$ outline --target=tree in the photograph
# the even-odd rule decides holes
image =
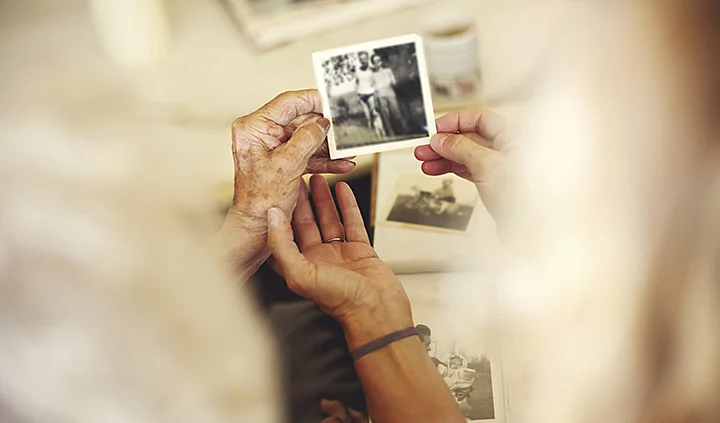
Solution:
[[[355,54],[344,54],[340,55],[334,56],[322,63],[324,74],[325,82],[328,87],[337,86],[352,80],[355,78],[356,56]]]

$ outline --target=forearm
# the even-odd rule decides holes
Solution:
[[[231,210],[226,217],[223,225],[213,241],[212,248],[215,255],[220,261],[229,267],[241,283],[245,283],[271,255],[267,245],[267,229],[266,222],[245,215],[235,210]]]
[[[357,360],[355,367],[364,389],[371,418],[374,423],[465,423],[464,419],[457,404],[440,374],[428,356],[423,345],[416,335],[392,343]],[[391,325],[386,323],[394,319],[378,319],[378,328],[375,335],[369,336],[371,324],[365,324],[363,330],[345,329],[349,347],[353,350],[372,340],[412,325],[411,319],[400,324]]]

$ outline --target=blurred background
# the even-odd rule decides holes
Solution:
[[[211,176],[218,188],[207,195],[220,206],[230,200],[233,168],[229,140],[230,123],[237,117],[251,112],[282,91],[316,86],[310,56],[312,52],[375,39],[426,31],[428,19],[448,11],[470,18],[476,30],[479,88],[464,104],[484,105],[512,117],[520,113],[527,101],[526,88],[549,41],[552,28],[568,1],[554,0],[354,0],[62,0],[3,0],[0,5],[0,111],[5,125],[24,124],[49,117],[88,139],[110,132],[136,144],[155,138],[171,140],[173,147],[195,152],[186,164],[188,172]],[[352,178],[368,177],[372,168],[372,157],[361,157]],[[455,66],[451,58],[444,62],[449,69]]]

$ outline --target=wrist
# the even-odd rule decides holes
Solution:
[[[248,204],[235,202],[228,210],[223,225],[223,229],[243,231],[253,233],[267,233],[267,211],[273,206],[269,205],[266,206],[258,204],[252,206]]]
[[[344,315],[339,321],[344,330],[348,348],[353,351],[373,341],[395,332],[414,326],[409,303],[401,304],[397,304],[393,303],[391,309],[383,306],[372,309],[368,309]]]
[[[243,281],[248,279],[262,264],[270,255],[267,245],[267,219],[251,215],[245,210],[234,205],[229,209],[222,226],[216,237],[214,245],[217,254],[221,260],[229,265],[232,269]]]

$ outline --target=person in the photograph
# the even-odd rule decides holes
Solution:
[[[449,388],[453,394],[462,413],[467,419],[471,419],[473,410],[473,408],[469,401],[474,390],[475,376],[475,371],[471,369],[465,368],[460,374],[460,378]]]
[[[432,347],[432,338],[431,336],[432,332],[430,328],[426,325],[422,324],[415,325],[415,327],[417,334],[427,353],[430,354]]]
[[[385,129],[388,135],[399,135],[405,133],[404,122],[395,90],[396,82],[394,74],[391,68],[385,66],[382,57],[375,53],[372,57],[372,61],[374,73],[374,83],[376,90],[377,104],[385,125]]]
[[[369,129],[375,130],[378,117],[376,91],[373,70],[370,63],[370,56],[368,52],[362,51],[358,53],[359,66],[356,69],[356,91],[365,115],[367,123]]]
[[[433,196],[431,192],[422,189],[416,185],[413,185],[410,190],[411,192],[412,200],[407,203],[406,206],[407,207],[414,210],[423,212],[427,210],[430,206],[431,201]]]
[[[419,338],[425,349],[428,355],[431,359],[436,368],[442,373],[445,371],[446,365],[436,357],[432,352],[432,332],[430,328],[426,325],[422,324],[417,324],[415,328]]]
[[[441,186],[432,193],[438,200],[446,202],[453,203],[456,201],[455,193],[453,187],[453,179],[444,179]]]
[[[443,374],[446,384],[451,388],[461,381],[463,377],[464,373],[468,366],[467,360],[459,354],[452,354],[449,358],[446,370]]]
[[[456,198],[453,186],[453,181],[450,179],[443,179],[441,187],[432,192],[435,209],[437,214],[441,215],[447,212],[452,212],[455,208]]]

